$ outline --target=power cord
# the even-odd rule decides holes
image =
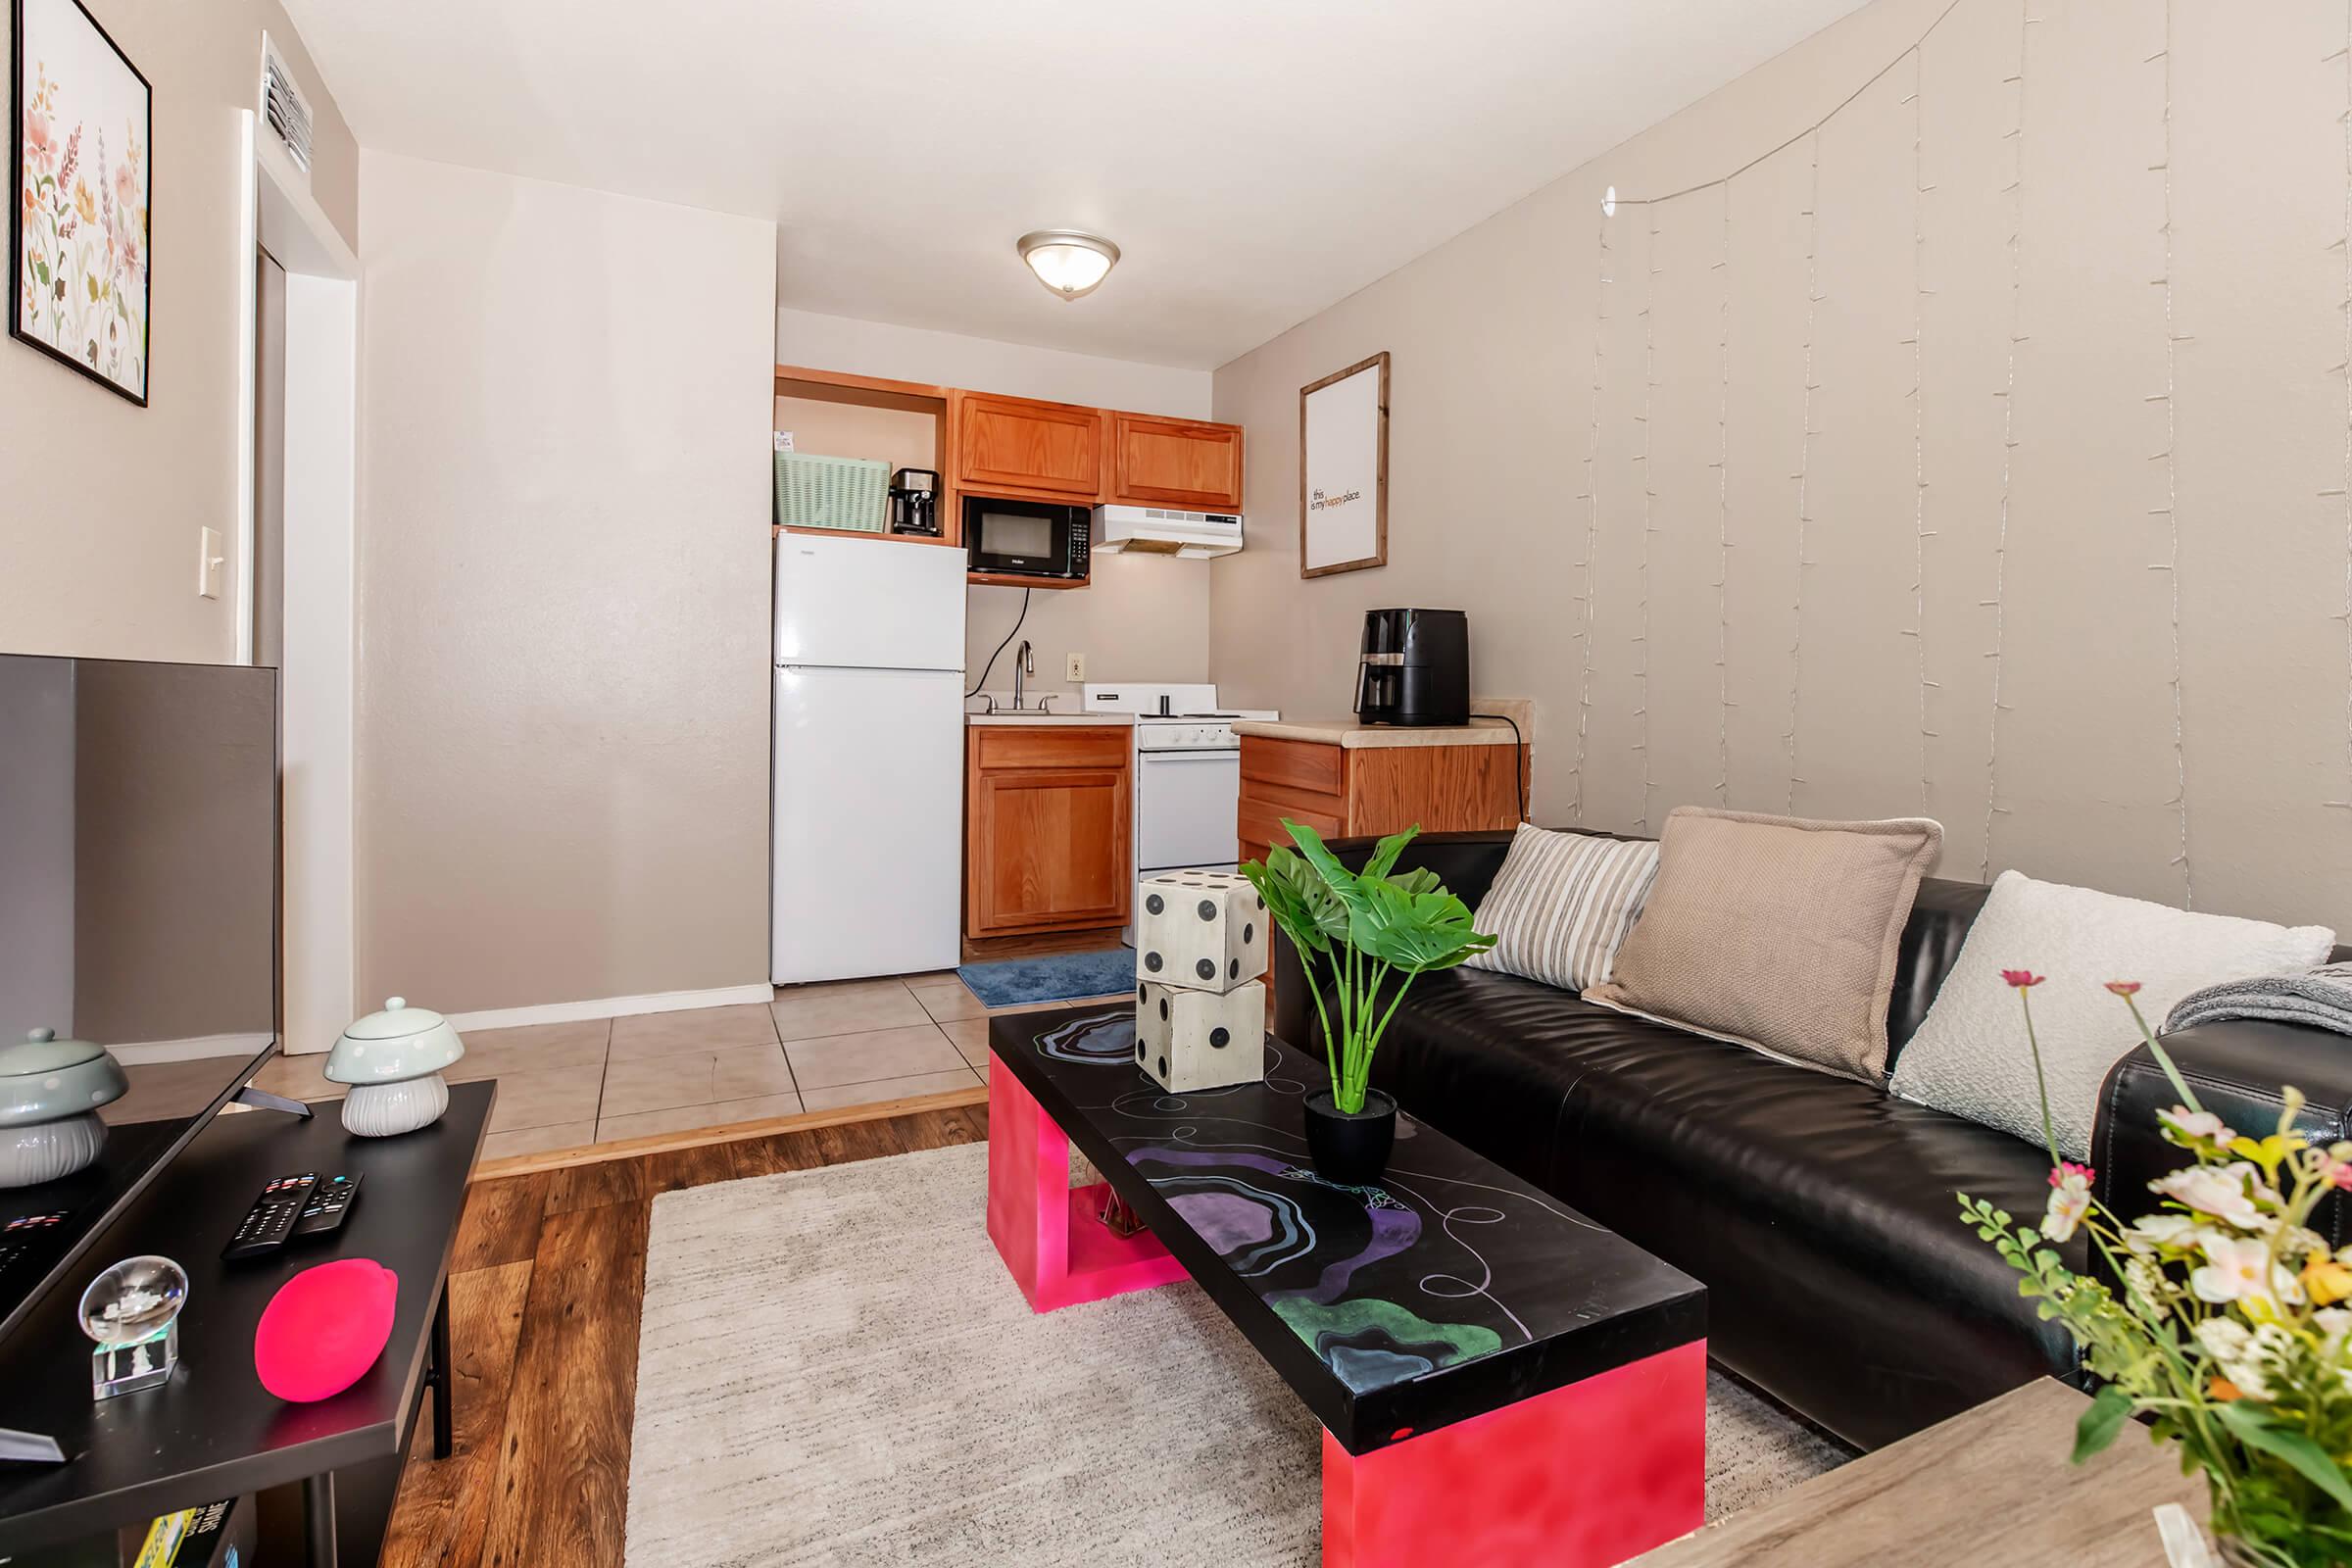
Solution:
[[[1497,713],[1487,716],[1501,718],[1512,729],[1514,736],[1514,778],[1517,789],[1519,821],[1525,822],[1529,820],[1527,794],[1527,760],[1523,735],[1515,721],[1508,714]]]
[[[1020,630],[1030,605],[1031,588],[1024,587],[1020,610],[1012,628],[990,656],[974,687],[965,693],[966,700],[979,695],[986,684],[995,662]]]

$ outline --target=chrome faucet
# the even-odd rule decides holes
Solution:
[[[1013,711],[1023,710],[1023,675],[1034,673],[1034,659],[1031,641],[1022,640],[1017,651],[1014,669]]]

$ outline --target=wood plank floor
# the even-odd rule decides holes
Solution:
[[[430,1404],[412,1446],[381,1559],[384,1568],[616,1568],[621,1563],[645,1252],[653,1198],[669,1190],[986,1140],[986,1107],[968,1107],[845,1124],[486,1181],[471,1191],[452,1265],[452,1343],[457,1371],[454,1450],[449,1460],[431,1460]]]

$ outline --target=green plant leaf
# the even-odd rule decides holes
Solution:
[[[1438,873],[1426,867],[1416,867],[1402,873],[1390,875],[1386,879],[1390,884],[1409,893],[1417,894],[1440,891],[1443,885]]]
[[[1358,875],[1362,878],[1386,878],[1403,850],[1420,832],[1419,824],[1380,839]]]
[[[2268,1409],[2248,1400],[2233,1400],[2215,1405],[2216,1416],[2246,1446],[2275,1456],[2321,1489],[2341,1507],[2352,1511],[2352,1485],[2329,1454],[2307,1435],[2278,1423]]]
[[[1240,869],[1264,901],[1275,921],[1303,954],[1329,955],[1335,945],[1346,940],[1348,921],[1347,908],[1320,876],[1290,849],[1273,847],[1265,862],[1252,861]]]
[[[2113,1385],[2105,1385],[2097,1392],[2078,1422],[2071,1462],[2080,1465],[2111,1445],[2132,1413],[2132,1400],[2121,1389]]]
[[[1469,908],[1446,892],[1411,893],[1385,879],[1360,884],[1361,902],[1350,906],[1348,944],[1376,958],[1413,973],[1450,967],[1493,946],[1495,938],[1476,933]]]

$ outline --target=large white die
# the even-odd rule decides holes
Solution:
[[[1253,979],[1224,993],[1147,982],[1140,984],[1137,1020],[1138,1066],[1169,1092],[1191,1092],[1257,1081],[1263,1078],[1266,1000],[1264,984]]]
[[[1135,902],[1139,981],[1221,992],[1264,974],[1269,945],[1269,916],[1253,886],[1237,873],[1182,869],[1139,881]]]

